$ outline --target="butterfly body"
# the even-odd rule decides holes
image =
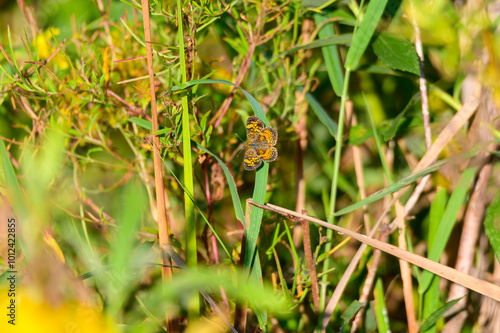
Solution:
[[[247,119],[247,137],[248,141],[247,146],[247,150],[244,157],[244,169],[248,171],[254,170],[262,164],[262,161],[269,162],[276,160],[278,153],[275,147],[277,140],[277,131],[270,127],[265,127],[264,123],[257,117],[252,116]]]

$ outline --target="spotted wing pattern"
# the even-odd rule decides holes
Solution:
[[[259,134],[265,127],[264,123],[258,118],[254,116],[250,116],[247,120],[247,139],[251,142],[258,140],[259,136]]]
[[[257,169],[262,163],[262,161],[269,162],[276,160],[278,154],[275,146],[277,142],[277,131],[270,127],[265,127],[264,123],[257,117],[252,116],[247,119],[247,137],[248,141],[247,146],[248,150],[245,152],[244,161],[244,169],[248,171]]]
[[[256,153],[263,161],[268,162],[270,162],[275,161],[278,155],[277,150],[275,147],[267,146],[269,147],[262,147],[264,148],[259,147],[255,149]]]
[[[273,146],[275,146],[277,142],[277,131],[274,129],[270,127],[265,127],[259,134],[258,140],[257,141],[261,144],[267,144]]]
[[[248,171],[250,171],[254,170],[259,167],[262,163],[261,159],[257,154],[256,150],[252,148],[250,148],[245,152],[244,159],[244,169]]]

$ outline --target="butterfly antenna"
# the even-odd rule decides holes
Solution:
[[[243,142],[246,142],[240,138],[237,133],[234,134]]]

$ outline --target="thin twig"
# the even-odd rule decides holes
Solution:
[[[316,316],[319,311],[319,292],[315,261],[313,260],[312,253],[310,238],[310,234],[309,223],[304,220],[300,220],[303,232],[303,237],[304,253],[306,262],[307,270],[308,268],[311,283],[311,287],[313,298],[313,302],[315,309]],[[304,209],[302,209],[302,214],[307,216],[307,211]]]
[[[155,185],[157,201],[158,227],[159,242],[162,249],[169,244],[169,237],[168,224],[166,218],[162,164],[159,154],[153,154],[155,177]],[[146,48],[148,70],[150,87],[151,102],[152,130],[153,133],[158,131],[158,118],[156,101],[154,75],[151,40],[151,36],[149,14],[149,4],[148,0],[141,0]],[[171,280],[172,276],[171,261],[167,256],[162,255],[162,277],[164,282]],[[166,312],[166,321],[169,332],[178,332],[179,328],[177,320],[172,318]],[[153,144],[155,148],[159,147],[160,143],[158,135],[153,135]]]
[[[361,234],[321,220],[286,209],[282,207],[267,203],[263,205],[258,204],[250,200],[249,203],[259,208],[277,213],[293,220],[302,219],[312,222],[321,226],[335,231],[341,234],[344,234],[374,248],[378,249],[415,265],[423,269],[427,270],[448,280],[464,286],[469,289],[500,302],[500,286],[495,285],[487,281],[482,280],[461,272],[454,269],[413,253],[402,250],[390,244],[385,243],[366,235]],[[330,316],[325,316],[328,320]],[[328,313],[325,310],[325,315]]]

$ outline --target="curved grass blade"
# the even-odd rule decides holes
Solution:
[[[428,259],[438,262],[445,248],[454,226],[456,222],[458,212],[463,203],[471,183],[474,178],[476,172],[476,168],[467,168],[462,174],[452,194],[451,195],[440,223],[433,243],[429,245]],[[420,281],[418,290],[420,294],[424,292],[428,289],[434,274],[428,271],[423,271]]]
[[[385,333],[390,332],[389,327],[389,321],[386,303],[384,297],[385,297],[384,293],[382,279],[378,278],[376,283],[374,292],[375,298],[375,310],[376,320],[378,328],[378,332]]]
[[[245,276],[249,276],[250,280],[256,282],[260,283],[262,276],[262,272],[259,258],[256,250],[256,246],[261,224],[263,213],[262,208],[253,207],[250,213],[250,221],[247,232],[246,248],[244,260],[244,270]],[[180,91],[199,84],[223,84],[230,85],[239,89],[248,99],[255,115],[269,127],[269,123],[263,110],[259,103],[250,93],[238,86],[228,81],[211,79],[201,79],[190,81],[173,87],[169,90],[172,92]],[[255,186],[252,200],[257,203],[263,204],[264,202],[267,185],[269,167],[269,163],[263,163],[263,166],[256,171]],[[267,322],[267,312],[259,308],[257,304],[252,304],[262,329],[265,329]]]
[[[449,161],[447,160],[442,160],[419,172],[404,178],[390,185],[383,189],[376,192],[363,200],[359,201],[354,204],[349,206],[334,213],[334,216],[340,216],[355,210],[363,206],[367,205],[380,199],[389,194],[391,194],[408,185],[416,181],[427,174],[435,171]]]
[[[444,316],[447,311],[454,306],[457,302],[461,300],[464,296],[461,297],[453,300],[447,303],[437,310],[430,315],[425,321],[420,328],[420,332],[424,332],[432,328],[440,318]]]
[[[241,222],[244,227],[246,232],[247,227],[245,221],[244,214],[242,208],[241,203],[233,177],[229,171],[227,167],[221,159],[204,147],[197,142],[191,141],[191,144],[198,149],[201,150],[215,158],[220,165],[226,177],[230,191],[233,203],[233,207],[235,212],[236,218]]]
[[[264,122],[266,126],[269,126],[269,123],[263,110],[259,103],[252,95],[242,88],[230,82],[225,80],[207,79],[201,79],[199,80],[194,80],[178,85],[171,87],[170,91],[174,92],[183,90],[189,87],[200,84],[223,84],[230,85],[239,89],[246,96],[249,101],[252,108],[256,116]]]
[[[381,0],[379,1],[370,1],[368,5],[362,21],[353,38],[351,46],[347,54],[345,64],[345,69],[354,70],[357,66],[360,59],[367,47],[380,19],[388,1],[389,0]]]
[[[305,96],[309,103],[309,104],[314,112],[318,118],[327,128],[331,135],[335,138],[337,137],[338,130],[338,126],[337,125],[330,117],[321,105],[312,94],[308,92]]]
[[[7,150],[2,139],[0,139],[0,153],[3,169],[5,179],[9,192],[13,199],[11,203],[15,207],[17,202],[18,207],[15,208],[20,209],[21,209],[21,204],[23,196],[17,177],[11,162],[10,161]]]
[[[339,53],[338,47],[334,45],[324,45],[322,48],[323,59],[324,59],[328,75],[334,91],[337,96],[341,96],[344,79],[343,68]],[[322,29],[320,29],[318,33],[320,38],[337,38],[343,35],[336,36],[333,23],[329,23],[324,25]],[[314,14],[314,19],[317,26],[318,26],[326,20],[335,17],[334,13],[324,14]],[[352,41],[352,34],[351,39]]]
[[[321,48],[333,47],[340,44],[342,45],[346,45],[350,44],[353,36],[353,35],[349,33],[347,34],[342,34],[340,35],[327,37],[302,45],[291,48],[286,51],[279,54],[278,57],[284,56],[292,53],[299,52],[297,51],[323,47]],[[326,57],[325,60],[326,62]]]
[[[494,251],[498,261],[500,262],[500,195],[499,193],[487,209],[484,224],[486,236],[487,236]]]

